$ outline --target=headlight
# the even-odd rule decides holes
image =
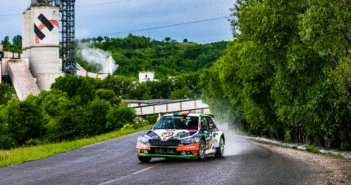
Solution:
[[[199,139],[197,138],[183,138],[185,139],[181,139],[181,143],[187,144],[191,144],[199,142]]]
[[[143,143],[148,143],[149,141],[149,139],[145,137],[138,137],[138,140],[136,141]]]

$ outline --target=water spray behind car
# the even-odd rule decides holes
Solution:
[[[256,147],[255,146],[251,141],[244,139],[239,135],[244,135],[245,133],[241,127],[236,115],[232,111],[234,110],[228,106],[230,105],[224,105],[226,104],[221,103],[220,107],[211,107],[211,111],[213,110],[215,116],[214,117],[218,128],[225,134],[226,138],[225,148],[224,152],[224,156],[231,156],[240,155],[252,150]]]

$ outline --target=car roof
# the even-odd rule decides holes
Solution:
[[[210,116],[211,118],[211,116],[207,114],[202,114],[190,113],[185,116],[188,116],[200,117],[205,116]],[[166,114],[162,116],[173,116],[173,112],[172,114]]]

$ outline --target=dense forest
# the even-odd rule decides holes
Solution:
[[[226,113],[225,118],[237,123],[251,134],[317,145],[346,150],[351,150],[351,123],[350,96],[351,90],[350,86],[351,74],[350,68],[351,34],[351,24],[350,20],[351,6],[345,1],[329,1],[311,0],[307,1],[293,0],[289,1],[281,0],[239,0],[232,10],[232,18],[231,22],[235,39],[228,46],[223,57],[216,61],[210,69],[205,69],[200,79],[205,101],[218,113]]]

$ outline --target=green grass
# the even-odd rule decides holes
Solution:
[[[149,125],[138,129],[134,129],[130,126],[125,127],[120,130],[97,136],[89,138],[80,139],[73,141],[65,141],[58,143],[53,143],[40,145],[36,146],[32,146],[17,148],[9,150],[0,150],[0,167],[4,167],[25,162],[39,159],[65,152],[95,143],[115,138],[133,133],[139,131],[148,129],[151,126]]]
[[[328,152],[328,155],[331,156],[336,157],[341,159],[344,158],[341,154],[336,154],[336,155],[330,152]]]
[[[294,149],[298,149],[298,147],[296,146],[291,147]]]
[[[311,145],[312,146],[308,145],[306,146],[306,150],[311,152],[320,154],[321,153],[315,146]]]

